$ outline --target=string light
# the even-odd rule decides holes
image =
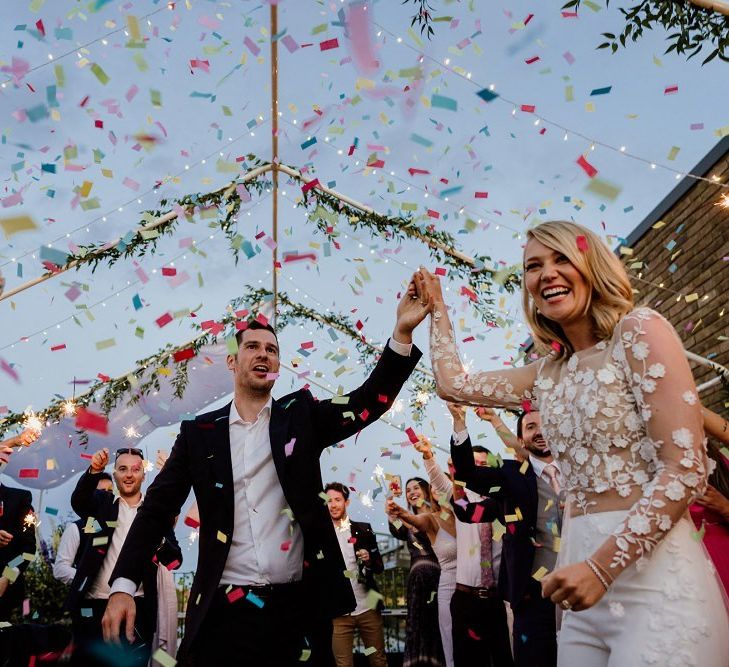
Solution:
[[[715,205],[727,209],[729,209],[729,195],[725,194],[723,194],[720,199]]]
[[[63,404],[63,414],[68,417],[69,416],[73,416],[76,412],[76,403],[71,399],[67,399]]]

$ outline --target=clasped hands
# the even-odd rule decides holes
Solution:
[[[412,332],[433,309],[435,304],[443,301],[442,293],[439,279],[422,267],[412,275],[412,277],[406,292],[398,305],[397,312],[397,321],[393,335],[396,341],[403,343],[412,343]]]

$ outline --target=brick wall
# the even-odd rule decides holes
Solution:
[[[665,316],[677,330],[687,350],[729,367],[729,262],[722,259],[729,254],[729,210],[715,205],[720,198],[721,190],[710,183],[698,182],[685,192],[674,192],[673,202],[670,195],[627,241],[633,253],[622,257],[632,278],[637,304],[650,306]],[[729,403],[729,394],[719,385],[701,393],[702,403],[715,411],[726,414]],[[704,171],[695,172],[709,177],[718,176],[722,183],[729,183],[729,149],[712,164],[703,164]],[[712,370],[691,362],[697,385],[716,376]],[[641,233],[643,227],[648,224],[648,230]]]

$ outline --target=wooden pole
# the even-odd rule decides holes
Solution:
[[[278,30],[277,4],[273,2],[270,7],[271,75],[271,102],[272,124],[272,155],[271,159],[273,188],[272,197],[272,237],[275,244],[273,251],[272,281],[273,303],[273,325],[276,326],[277,317],[278,285],[277,275],[278,253],[278,172],[279,166],[278,145],[278,41],[276,37]]]

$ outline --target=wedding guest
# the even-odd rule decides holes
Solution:
[[[368,652],[369,664],[374,667],[387,667],[387,660],[385,652],[384,627],[381,611],[382,606],[374,575],[384,572],[384,565],[375,536],[369,523],[352,521],[348,515],[350,493],[348,488],[339,482],[330,482],[323,489],[329,498],[328,507],[356,601],[356,607],[352,612],[333,619],[333,632],[332,647],[337,667],[352,667],[354,632],[358,631],[365,648]]]
[[[498,500],[464,487],[456,477],[452,462],[450,460],[451,480],[434,466],[431,459],[426,459],[425,465],[438,489],[444,488],[447,482],[450,487],[451,501],[455,512],[457,536],[457,554],[456,589],[451,600],[451,613],[453,621],[454,662],[456,666],[478,664],[509,666],[513,664],[510,642],[507,609],[497,587],[502,565],[502,542],[491,521],[466,521],[460,510],[463,505],[468,503],[480,508],[477,513],[496,517]],[[465,410],[463,406],[446,402],[453,421],[452,443],[469,437],[465,426]],[[472,448],[476,466],[487,466],[491,453],[481,445]]]
[[[476,466],[469,437],[459,444],[454,440],[451,449],[456,479],[466,483],[466,487],[482,494],[497,488],[499,501],[496,512],[480,512],[477,521],[493,521],[496,517],[508,528],[502,537],[503,547],[498,587],[501,594],[510,604],[514,616],[513,637],[514,659],[516,667],[555,667],[557,662],[556,619],[555,607],[550,599],[542,597],[539,579],[554,569],[557,558],[561,525],[560,494],[560,472],[542,433],[539,411],[521,412],[517,422],[517,437],[522,446],[516,447],[510,432],[495,412],[488,408],[478,408],[481,418],[489,421],[508,447],[526,451],[528,464],[512,460],[494,461],[494,466]],[[472,508],[456,507],[457,514],[464,520],[474,520]]]
[[[525,314],[538,350],[548,356],[526,366],[485,371],[463,369],[438,278],[421,268],[415,275],[418,297],[431,308],[431,356],[439,396],[454,401],[491,407],[522,408],[534,401],[541,413],[543,434],[559,464],[566,496],[561,546],[556,569],[542,578],[542,593],[564,609],[558,648],[558,665],[697,664],[708,667],[725,667],[729,619],[713,568],[695,538],[687,510],[693,499],[705,493],[708,466],[698,397],[681,341],[672,326],[654,310],[634,307],[632,288],[623,264],[594,232],[573,222],[551,221],[529,228],[524,250],[523,299]]]
[[[76,571],[65,606],[71,613],[74,638],[74,650],[72,664],[82,667],[110,665],[120,662],[126,666],[145,666],[151,654],[151,644],[157,623],[157,570],[159,566],[178,568],[183,560],[171,523],[157,547],[154,561],[151,557],[142,565],[143,581],[136,591],[134,602],[138,611],[134,628],[136,641],[132,646],[112,647],[104,644],[101,623],[110,592],[109,578],[115,566],[124,556],[120,554],[135,516],[145,500],[141,490],[145,477],[143,453],[139,448],[119,448],[115,454],[113,475],[119,498],[107,492],[97,490],[98,480],[109,460],[109,451],[105,448],[92,455],[89,468],[80,478],[71,498],[72,507],[84,522],[83,532],[88,533],[84,550],[78,559]]]
[[[20,607],[25,597],[25,588],[24,573],[36,552],[35,518],[30,491],[7,486],[0,481],[0,621],[8,621],[12,612]],[[6,466],[15,448],[28,446],[39,438],[39,432],[33,429],[26,429],[19,434],[6,439],[0,443],[0,472]]]
[[[725,591],[729,594],[729,460],[716,444],[716,440],[725,447],[729,444],[728,422],[723,417],[704,407],[702,411],[704,419],[704,428],[710,437],[707,443],[707,453],[714,463],[716,469],[709,475],[706,492],[689,507],[691,516],[716,569]]]
[[[430,489],[431,494],[430,501],[433,511],[414,514],[397,505],[392,498],[388,498],[386,508],[388,516],[397,517],[406,525],[426,535],[438,560],[440,568],[440,574],[437,592],[439,629],[444,655],[447,667],[453,667],[452,624],[450,610],[450,602],[456,585],[456,535],[455,520],[446,494],[437,499],[432,485]]]
[[[81,518],[67,524],[62,534],[56,554],[52,572],[54,577],[63,583],[70,585],[75,577],[78,560],[84,549],[89,534],[82,531],[87,522]],[[99,474],[96,490],[113,493],[113,481],[110,474],[104,472]]]
[[[410,569],[407,581],[407,604],[406,635],[403,662],[404,666],[414,667],[441,666],[446,664],[439,630],[437,596],[440,574],[440,566],[427,535],[404,522],[393,515],[388,514],[389,528],[392,535],[406,543],[410,554]],[[411,513],[415,515],[431,513],[430,496],[430,484],[421,478],[416,477],[408,480],[405,487],[405,498]]]

